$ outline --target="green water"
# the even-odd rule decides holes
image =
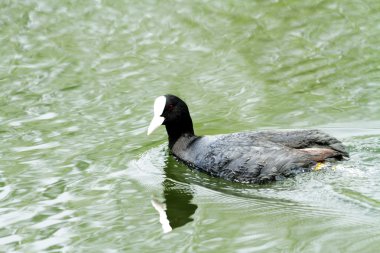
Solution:
[[[380,59],[380,1],[229,1],[70,1],[37,0],[19,1],[1,0],[0,6],[0,252],[377,252],[380,246]],[[188,169],[168,155],[164,127],[147,138],[146,131],[152,116],[154,98],[167,93],[176,94],[188,102],[197,134],[215,134],[260,129],[319,128],[341,139],[350,149],[351,159],[338,164],[335,168],[302,175],[273,184],[254,186],[229,183]],[[173,231],[164,234],[158,213],[151,204],[152,200],[165,203]]]

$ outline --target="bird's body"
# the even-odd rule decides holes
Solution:
[[[158,110],[155,102],[155,117],[160,118],[161,124],[165,125],[169,136],[169,147],[173,155],[190,166],[213,176],[220,177],[232,181],[246,183],[254,183],[272,181],[280,178],[292,176],[300,172],[309,171],[319,162],[331,159],[339,160],[348,155],[342,143],[333,137],[318,130],[274,131],[246,132],[207,136],[196,136],[193,130],[192,121],[186,104],[176,96],[166,95],[161,101],[159,106],[164,107]],[[155,119],[153,119],[148,133],[152,132],[152,125]]]
[[[193,135],[184,135],[180,137],[171,149],[172,153],[179,159],[191,166],[206,173],[232,181],[248,183],[271,181],[279,178],[293,176],[300,172],[308,171],[319,162],[322,162],[330,158],[340,159],[346,154],[340,142],[334,138],[317,130],[300,130],[296,131],[276,132],[271,131],[255,132],[247,132],[210,136],[197,137]]]

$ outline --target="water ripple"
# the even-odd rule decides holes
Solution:
[[[348,252],[376,252],[379,247],[379,133],[380,97],[378,65],[380,4],[375,1],[336,2],[326,1],[196,1],[103,1],[83,2],[31,0],[27,1],[1,1],[0,62],[0,252],[91,252],[100,250],[118,252],[249,252],[253,251]],[[234,184],[191,170],[174,159],[167,150],[165,129],[159,129],[155,135],[146,136],[154,98],[165,93],[177,94],[188,102],[197,134],[217,134],[255,129],[320,128],[343,140],[350,150],[351,158],[336,167],[271,184],[255,186]],[[151,204],[152,199],[167,205],[167,217],[177,217],[177,225],[172,232],[163,235],[158,213]]]
[[[36,150],[47,149],[54,148],[60,146],[60,143],[58,142],[51,142],[49,143],[45,143],[33,146],[27,147],[16,147],[12,148],[13,151],[18,152],[22,152]]]
[[[22,237],[18,235],[8,235],[10,236],[1,237],[0,240],[0,245],[11,244],[9,243],[20,242],[22,239]]]

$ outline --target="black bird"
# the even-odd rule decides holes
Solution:
[[[165,125],[169,140],[169,147],[172,154],[179,159],[195,169],[205,172],[213,176],[220,177],[231,181],[245,183],[262,183],[296,175],[300,172],[310,171],[319,166],[319,164],[327,160],[341,160],[349,155],[342,143],[335,138],[318,130],[272,131],[244,132],[207,136],[195,136],[192,121],[187,105],[181,99],[176,96],[168,94],[157,98],[154,104],[154,116],[148,129],[148,135],[161,125]]]

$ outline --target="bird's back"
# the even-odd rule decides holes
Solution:
[[[309,170],[320,160],[332,157],[341,157],[347,154],[340,142],[334,138],[319,131],[313,130],[298,130],[300,131],[276,132],[247,132],[221,135],[197,137],[195,136],[184,136],[179,139],[172,149],[173,154],[181,160],[193,167],[214,176],[220,177],[232,181],[247,183],[254,183],[259,182],[272,181],[277,178],[292,176],[300,172]],[[319,155],[319,160],[315,158]],[[329,146],[333,145],[336,149]]]

